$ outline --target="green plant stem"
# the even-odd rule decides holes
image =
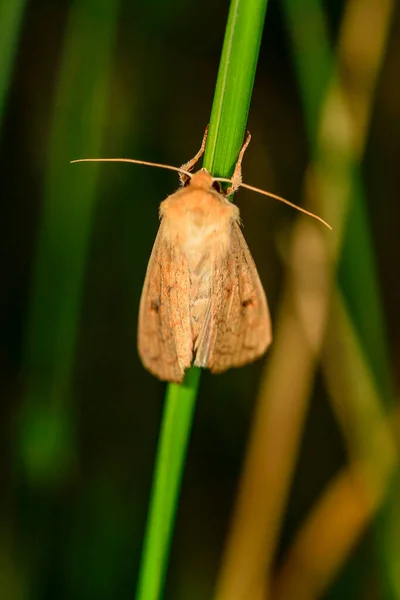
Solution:
[[[230,8],[211,114],[209,132],[203,165],[216,176],[230,177],[243,141],[253,86],[267,4],[267,0],[232,0]],[[168,386],[157,453],[151,497],[136,598],[140,600],[158,600],[162,592],[179,495],[180,485],[200,377],[200,369],[192,368],[187,373],[183,385],[172,384]]]
[[[218,75],[215,95],[212,108],[207,144],[203,164],[213,175],[223,177],[231,177],[243,141],[249,110],[267,5],[267,0],[232,0],[230,8]]]
[[[162,588],[165,571],[166,555],[168,555],[182,474],[195,407],[196,393],[200,376],[200,369],[193,368],[188,370],[183,385],[172,384],[168,386],[157,452],[157,459],[154,476],[154,484],[151,496],[149,511],[150,516],[143,551],[143,566],[137,592],[137,598],[158,598]]]

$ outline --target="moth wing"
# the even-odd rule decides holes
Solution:
[[[190,282],[188,268],[185,257],[178,249],[171,246],[165,238],[163,222],[161,222],[148,265],[139,308],[138,337],[138,349],[139,355],[145,367],[161,380],[179,382],[183,380],[185,368],[190,367],[192,359],[192,337],[190,319]]]
[[[234,222],[232,226],[231,248],[227,256],[216,265],[214,269],[210,307],[198,340],[195,364],[209,368],[214,373],[222,372],[232,367],[237,367],[253,361],[263,354],[271,342],[271,324],[267,300],[253,259],[238,223]]]

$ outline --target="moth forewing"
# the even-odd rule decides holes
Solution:
[[[192,360],[192,347],[189,308],[189,282],[188,271],[185,257],[167,241],[165,234],[165,224],[161,222],[148,265],[139,308],[138,335],[138,351],[143,364],[149,371],[160,379],[165,381],[182,382],[185,369],[190,367]]]
[[[263,354],[271,342],[271,324],[266,297],[256,267],[238,223],[233,221],[230,230],[230,250],[221,262],[216,264],[212,279],[213,286],[209,317],[204,323],[204,329],[201,333],[199,346],[196,353],[195,364],[209,368],[214,373],[221,372],[233,367],[238,367],[255,360]]]

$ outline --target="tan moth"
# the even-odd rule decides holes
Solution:
[[[193,168],[204,152],[207,135],[207,128],[200,149],[194,158],[179,168],[131,159],[81,159],[73,162],[94,161],[129,162],[170,169],[179,172],[181,187],[161,202],[159,212],[161,221],[148,265],[140,303],[138,329],[138,351],[144,366],[159,379],[174,382],[182,382],[186,369],[193,365],[209,369],[214,373],[220,373],[232,367],[239,367],[261,357],[271,342],[271,324],[267,301],[255,264],[240,228],[239,209],[227,198],[241,186],[275,198],[319,220],[329,227],[322,219],[282,198],[242,183],[241,168],[242,159],[251,137],[249,133],[239,155],[232,179],[215,178],[204,168],[192,173]],[[220,184],[225,182],[231,184],[225,191]]]

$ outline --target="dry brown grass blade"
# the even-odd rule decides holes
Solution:
[[[284,295],[275,331],[275,339],[261,387],[238,497],[217,588],[216,600],[265,600],[269,595],[270,572],[293,471],[316,366],[323,343],[335,267],[340,252],[351,188],[348,173],[348,162],[359,160],[364,148],[372,102],[372,95],[381,63],[394,4],[392,0],[351,0],[346,5],[338,51],[338,73],[349,69],[352,83],[333,78],[323,109],[319,131],[319,156],[309,173],[306,196],[313,199],[312,209],[322,215],[333,226],[334,232],[323,238],[312,225],[301,222],[294,232],[289,266],[301,265],[300,269],[288,269]],[[354,479],[346,470],[333,485],[333,492],[322,506],[324,512],[329,509],[331,498],[343,498],[354,490],[357,499],[358,486],[354,487]],[[349,529],[349,537],[342,541],[343,555],[351,547],[372,514],[371,503],[366,502],[366,511],[353,519],[353,530]],[[367,35],[372,23],[373,34]],[[336,567],[333,561],[331,575]],[[315,242],[317,246],[309,252]]]
[[[392,17],[396,4],[394,0],[351,0],[346,3],[345,7],[337,53],[346,99],[351,116],[353,133],[352,148],[353,157],[357,159],[363,155],[365,143],[365,136],[368,130],[377,77],[382,63]]]
[[[386,473],[388,467],[387,460],[392,464],[397,451],[395,443],[395,425],[390,414],[384,410],[384,403],[380,397],[366,358],[363,351],[343,297],[340,292],[336,290],[332,304],[332,311],[327,329],[326,338],[322,354],[322,366],[332,405],[346,443],[350,464],[362,462],[369,466],[373,471]],[[383,482],[378,482],[378,488],[383,486]]]
[[[342,470],[331,482],[304,526],[296,537],[293,545],[272,587],[270,596],[275,600],[312,600],[320,598],[348,556],[358,538],[362,534],[382,500],[382,489],[371,488],[362,465],[353,465]]]
[[[323,366],[339,420],[345,433],[351,459],[350,465],[342,470],[328,486],[297,535],[274,584],[271,596],[274,600],[309,600],[320,598],[348,556],[355,544],[378,509],[383,499],[398,459],[398,447],[395,442],[394,429],[382,409],[380,400],[356,334],[342,297],[337,292],[332,307],[332,315],[328,330]]]

